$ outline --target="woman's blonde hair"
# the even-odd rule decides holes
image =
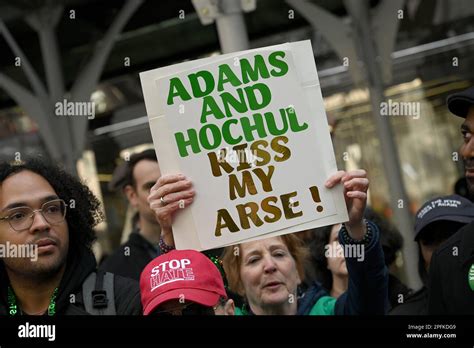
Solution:
[[[240,274],[242,260],[241,255],[241,247],[239,243],[238,245],[229,246],[224,249],[223,257],[222,260],[224,269],[228,283],[229,289],[244,297],[245,293]],[[279,236],[288,249],[289,252],[295,261],[296,266],[300,279],[303,280],[305,272],[305,266],[309,255],[309,251],[300,238],[294,234],[288,234]]]

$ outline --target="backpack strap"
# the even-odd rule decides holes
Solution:
[[[85,310],[92,315],[116,315],[114,288],[114,275],[111,273],[99,270],[89,275],[84,282],[82,287]]]

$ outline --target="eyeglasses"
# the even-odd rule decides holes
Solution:
[[[152,315],[157,316],[177,316],[181,315],[185,316],[190,315],[215,315],[214,309],[211,307],[204,306],[197,303],[190,302],[181,306],[168,309],[164,310],[160,310],[152,312]]]
[[[7,211],[7,216],[0,218],[0,221],[7,220],[11,227],[16,231],[21,231],[29,229],[32,225],[34,220],[34,216],[36,212],[40,212],[46,221],[51,224],[58,224],[64,221],[66,213],[66,203],[61,199],[56,199],[44,203],[40,209],[34,210],[27,206],[23,207],[14,208]]]

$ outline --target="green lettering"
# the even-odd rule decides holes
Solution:
[[[253,68],[248,60],[244,58],[240,60],[241,72],[242,76],[242,80],[245,84],[251,81],[257,81],[261,78],[269,78],[270,76],[264,60],[262,55],[256,55],[254,58],[254,66]]]
[[[188,155],[187,146],[191,146],[192,151],[196,154],[200,152],[201,150],[199,146],[199,144],[196,130],[191,128],[187,130],[188,140],[186,140],[183,133],[181,132],[175,133],[175,139],[178,147],[179,153],[181,157],[187,157]]]
[[[222,138],[220,131],[217,125],[213,124],[209,124],[202,127],[199,132],[199,139],[201,144],[204,148],[208,150],[212,150],[216,148],[221,144]],[[208,130],[210,130],[213,142],[213,143],[210,142],[208,136]]]
[[[288,116],[290,127],[290,128],[293,132],[297,132],[305,130],[309,127],[308,126],[307,124],[303,122],[303,124],[299,125],[296,113],[294,109],[295,108],[289,108],[285,109],[286,112]],[[284,109],[280,109],[280,113],[282,110]]]
[[[223,88],[224,83],[229,83],[229,82],[233,85],[231,86],[237,87],[241,85],[242,83],[227,64],[223,64],[219,66],[219,77],[217,89],[220,92],[224,90],[224,86]]]
[[[212,96],[206,96],[203,98],[203,102],[201,115],[200,122],[203,123],[207,123],[207,115],[211,115],[215,116],[216,119],[220,119],[225,118],[225,116],[217,104],[215,100]]]
[[[227,92],[222,93],[220,96],[224,105],[225,113],[227,117],[231,117],[232,115],[231,111],[229,107],[229,103],[231,105],[233,109],[239,113],[244,113],[248,111],[248,107],[247,106],[242,88],[238,88],[237,92],[239,96],[239,100],[236,99],[231,93]]]
[[[244,89],[247,96],[249,107],[253,111],[261,109],[265,107],[270,104],[271,98],[271,92],[268,86],[262,83],[258,83],[251,86],[245,87]],[[261,101],[259,102],[257,98],[256,92],[259,92]]]
[[[283,125],[281,129],[278,129],[273,112],[268,112],[264,113],[265,118],[268,129],[270,133],[271,134],[275,136],[281,135],[286,133],[288,129],[288,121],[284,109],[280,109],[280,113]]]
[[[243,117],[239,120],[241,120],[241,124],[244,134],[245,140],[248,142],[252,141],[255,139],[253,133],[251,132],[257,131],[259,138],[263,138],[267,136],[267,134],[265,130],[263,118],[261,114],[257,113],[253,115],[254,124],[253,125],[250,123],[250,119],[247,117]]]
[[[272,52],[269,56],[269,63],[274,67],[278,69],[279,70],[273,69],[271,71],[271,75],[275,77],[278,77],[283,76],[287,73],[289,68],[287,64],[283,59],[285,56],[285,52],[283,51],[275,51],[277,52]]]
[[[243,138],[242,136],[238,136],[237,138],[232,137],[230,130],[230,126],[233,124],[238,124],[238,120],[236,119],[232,119],[225,121],[222,127],[222,134],[225,142],[230,145],[234,145],[239,143],[241,142]]]
[[[178,97],[177,96],[181,98],[181,100],[186,101],[191,99],[191,97],[184,86],[179,78],[175,77],[170,80],[170,86],[167,101],[167,105],[173,105],[174,103],[174,97]]]
[[[209,71],[203,70],[188,76],[192,89],[194,98],[199,98],[207,95],[211,93],[215,86],[215,82],[213,76]],[[202,79],[204,82],[204,88],[201,88],[201,85],[198,79]]]

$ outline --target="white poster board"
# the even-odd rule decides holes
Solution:
[[[193,203],[176,214],[173,232],[176,248],[204,250],[346,221],[348,217],[341,185],[329,190],[323,186],[327,178],[337,170],[312,49],[310,41],[302,41],[212,57],[143,72],[140,75],[151,131],[162,174],[182,173],[192,180],[196,193]]]

